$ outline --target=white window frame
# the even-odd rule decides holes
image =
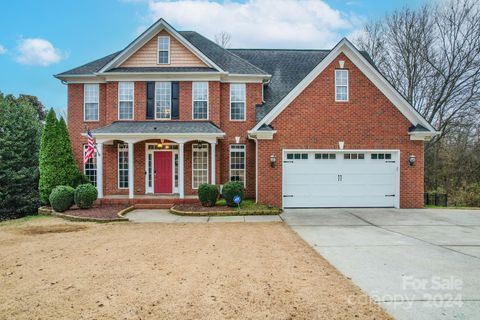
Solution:
[[[163,65],[170,64],[170,59],[171,49],[170,51],[171,45],[170,36],[158,36],[157,41],[157,64],[159,65]],[[168,59],[167,63],[160,63],[159,60],[160,54],[159,56],[160,51],[169,53],[168,54]],[[168,48],[165,52],[165,50],[160,50],[160,44],[161,40],[159,39],[168,39]]]
[[[84,115],[84,122],[94,122],[99,121],[99,86],[98,82],[93,84],[84,84],[84,107],[83,111]],[[86,105],[87,103],[92,104],[96,104],[96,119],[87,119],[86,115],[87,115],[86,109]],[[95,88],[96,92],[96,96],[94,97],[88,96],[89,100],[88,102],[87,100],[87,88]],[[90,101],[90,98],[94,99]]]
[[[172,102],[171,95],[172,93],[171,82],[163,81],[158,81],[156,82],[155,83],[155,87],[154,106],[154,111],[155,120],[171,120],[172,114]],[[157,115],[157,87],[159,83],[167,84],[169,84],[168,85],[170,89],[169,101],[170,105],[170,114],[169,118],[159,118]]]
[[[118,120],[134,120],[134,101],[135,89],[135,85],[134,81],[122,81],[118,82],[118,103],[117,114]],[[120,115],[120,103],[122,102],[131,102],[132,104],[132,114],[131,118],[121,118]],[[131,89],[132,91],[131,96],[132,94],[132,99],[130,100],[123,100],[121,99],[120,90],[120,86],[123,84],[131,84]]]
[[[246,84],[244,83],[230,83],[230,101],[229,105],[230,121],[246,121]],[[242,102],[244,107],[243,108],[243,115],[244,115],[243,119],[232,119],[232,103],[239,103]],[[232,101],[232,88],[239,85],[242,85],[244,89],[243,94],[243,101]]]
[[[117,185],[118,189],[128,189],[128,181],[129,177],[128,170],[128,154],[129,150],[128,148],[128,144],[118,144],[117,149]],[[127,168],[125,169],[121,169],[120,166],[120,153],[122,152],[126,152],[127,154],[125,158],[123,159],[126,159]],[[120,171],[125,171],[126,173],[126,179],[127,185],[124,187],[121,186],[120,173]]]
[[[192,189],[196,190],[203,183],[208,183],[209,181],[209,148],[207,143],[197,143],[192,145]],[[194,169],[194,161],[195,157],[194,156],[195,152],[200,152],[198,151],[205,152],[206,156],[206,165],[207,163],[206,169]],[[194,185],[194,177],[196,172],[200,172],[205,173],[206,170],[206,181],[201,183],[197,186]],[[199,145],[202,145],[202,147],[198,148]]]
[[[349,100],[349,74],[348,69],[335,69],[335,101],[338,102],[348,102]],[[337,90],[337,89],[341,87],[345,87],[346,89],[346,99],[338,99]],[[341,74],[344,73],[346,78],[346,83],[345,85],[337,83],[337,74]]]
[[[241,152],[243,151],[244,157],[243,166],[244,168],[243,169],[244,175],[243,176],[244,180],[243,181],[244,187],[246,187],[247,172],[246,167],[246,144],[231,144],[229,147],[229,181],[232,181],[232,170],[242,170],[242,169],[233,169],[231,168],[232,162],[232,151],[235,152]],[[235,149],[233,150],[231,148],[235,146],[243,146],[243,150]]]
[[[88,177],[86,174],[87,168],[86,169],[87,164],[91,164],[95,166],[94,167],[93,169],[87,169],[90,170],[95,171],[95,181],[92,181],[89,177],[89,179],[91,182],[95,187],[97,186],[98,174],[98,169],[96,161],[97,161],[97,151],[95,150],[92,158],[90,158],[87,162],[83,164],[83,171],[84,175]],[[88,147],[88,144],[83,144],[83,156],[85,157],[86,152]]]
[[[209,118],[209,82],[192,82],[192,119],[195,120],[208,120]],[[206,117],[204,118],[196,118],[195,115],[195,103],[196,101],[201,102],[206,102],[207,104],[206,113]],[[205,85],[206,87],[206,100],[199,99],[195,99],[195,86],[198,85]]]

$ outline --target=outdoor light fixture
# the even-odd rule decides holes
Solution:
[[[276,162],[276,158],[274,154],[273,153],[270,157],[270,164],[272,168],[274,167]]]
[[[161,138],[161,142],[157,144],[157,148],[160,149],[164,148],[163,147],[164,140],[162,139]]]
[[[413,166],[416,160],[416,156],[414,155],[410,155],[408,159],[408,164],[411,166]]]

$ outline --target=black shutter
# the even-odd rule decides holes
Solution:
[[[172,82],[171,85],[171,109],[172,107],[171,114],[171,119],[175,119],[178,120],[179,118],[179,82]]]
[[[147,81],[149,82],[146,82],[146,118],[149,119],[154,119],[154,107],[155,87],[155,82],[151,81]]]

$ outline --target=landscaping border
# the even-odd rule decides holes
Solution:
[[[211,211],[203,212],[187,211],[183,211],[176,209],[176,205],[170,208],[170,212],[177,215],[186,216],[238,216],[261,215],[278,215],[282,213],[282,211],[280,208],[276,213],[271,210],[261,210],[239,211],[235,210],[221,211]]]
[[[85,222],[98,222],[102,223],[115,222],[127,222],[130,220],[129,219],[122,217],[111,219],[105,219],[88,217],[84,217],[69,215],[57,212],[52,209],[51,214],[53,216],[59,217],[68,220],[72,221]]]

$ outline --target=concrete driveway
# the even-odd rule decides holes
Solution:
[[[480,210],[418,209],[288,209],[282,215],[283,219],[301,237],[333,265],[391,313],[396,319],[479,319],[480,313]],[[351,299],[350,303],[355,303],[355,298]]]

